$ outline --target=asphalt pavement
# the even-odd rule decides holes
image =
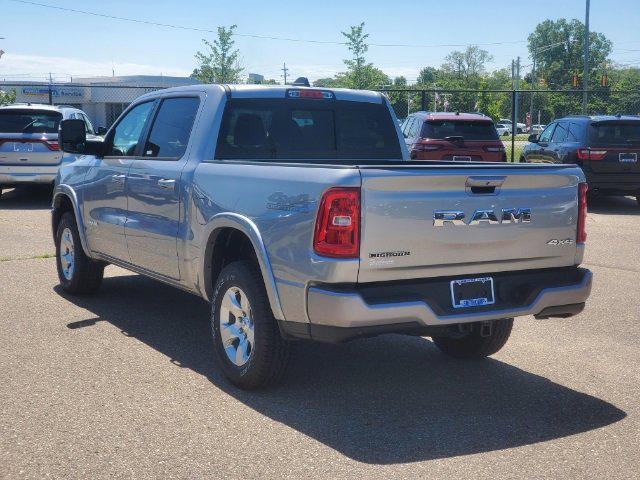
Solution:
[[[508,345],[491,359],[479,362],[455,361],[441,355],[428,339],[391,335],[339,345],[297,343],[290,369],[281,387],[249,394],[228,385],[215,364],[208,325],[208,305],[197,297],[115,267],[108,267],[102,290],[93,296],[69,297],[58,288],[49,222],[49,191],[27,189],[4,192],[0,207],[0,478],[360,478],[549,478],[638,479],[640,467],[640,209],[631,198],[598,199],[589,208],[586,265],[594,271],[594,289],[586,310],[575,318],[536,321],[531,317],[517,319]]]

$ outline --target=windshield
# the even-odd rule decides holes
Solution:
[[[216,159],[293,159],[297,160],[314,159],[381,159],[398,160],[402,158],[395,122],[386,105],[363,102],[354,102],[334,100],[282,99],[230,99],[226,106],[216,152]]]
[[[640,143],[640,121],[630,122],[607,122],[592,124],[590,131],[590,143],[594,145],[608,145],[615,144],[619,145],[636,144]]]
[[[59,112],[51,111],[43,111],[28,109],[2,109],[0,112],[0,133],[26,133],[30,134],[45,133],[58,133],[58,127],[62,116]]]
[[[442,121],[434,120],[428,120],[423,126],[421,134],[421,138],[436,139],[442,139],[453,136],[460,136],[467,140],[498,140],[496,129],[491,122],[485,121],[454,121],[446,120]]]

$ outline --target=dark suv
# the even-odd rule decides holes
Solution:
[[[531,143],[525,146],[520,157],[520,162],[569,163],[575,163],[581,166],[588,181],[590,195],[634,195],[640,205],[640,165],[637,160],[640,155],[640,116],[617,116],[585,116],[567,117],[551,122],[540,135],[532,135],[528,138]]]
[[[503,162],[507,160],[504,146],[499,137],[492,119],[481,114],[459,113],[416,112],[406,118],[401,127],[411,159],[420,160],[455,161],[476,162],[474,161]]]

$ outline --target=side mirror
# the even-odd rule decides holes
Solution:
[[[86,126],[83,120],[77,119],[62,120],[60,125],[59,140],[60,149],[66,153],[79,154],[83,154],[86,146]]]
[[[75,119],[68,119],[62,121],[60,125],[59,136],[59,141],[60,149],[64,152],[74,154],[103,156],[104,143],[102,138],[93,140],[87,140],[86,135],[86,128],[83,120]]]
[[[538,143],[538,135],[536,134],[531,134],[530,136],[529,134],[528,141],[531,143]]]
[[[96,131],[96,134],[102,136],[104,136],[107,132],[107,128],[104,126],[99,126]]]

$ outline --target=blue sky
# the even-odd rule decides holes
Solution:
[[[340,31],[364,20],[370,43],[417,44],[424,45],[505,43],[482,46],[494,56],[490,69],[508,67],[512,58],[521,55],[523,65],[529,64],[525,40],[537,23],[548,18],[584,18],[585,0],[534,0],[481,1],[477,0],[367,1],[280,2],[269,0],[247,0],[232,2],[173,0],[158,1],[142,0],[33,0],[42,3],[112,15],[213,30],[220,25],[238,24],[237,33],[339,42],[343,40]],[[6,52],[0,60],[0,78],[42,78],[51,70],[57,80],[68,80],[69,76],[110,75],[112,64],[116,75],[146,74],[188,75],[195,66],[194,52],[202,47],[201,38],[213,38],[213,34],[131,23],[0,0],[0,48]],[[259,73],[271,78],[279,78],[283,61],[287,63],[292,77],[306,75],[312,79],[332,75],[344,69],[341,59],[349,56],[345,46],[236,37],[244,71]],[[640,67],[640,0],[591,0],[591,29],[603,33],[614,42],[613,60]],[[412,82],[422,66],[440,66],[445,55],[457,47],[379,47],[371,46],[367,59],[391,76],[403,74]]]

